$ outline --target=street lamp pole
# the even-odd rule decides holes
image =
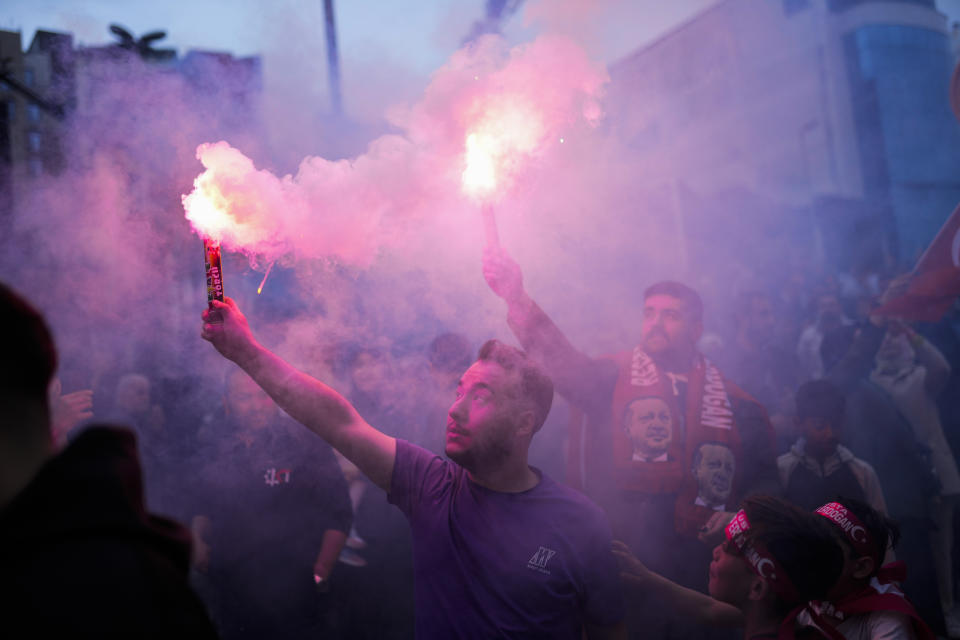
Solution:
[[[324,0],[325,29],[327,49],[328,79],[331,102],[334,115],[338,117],[342,115],[342,105],[339,60],[337,43],[336,28],[333,0]]]

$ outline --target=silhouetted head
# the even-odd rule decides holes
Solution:
[[[826,380],[814,380],[805,383],[799,387],[796,396],[796,424],[799,432],[805,439],[805,453],[818,460],[822,460],[834,452],[840,440],[845,408],[845,398],[838,388]]]
[[[860,591],[879,572],[888,549],[892,550],[900,539],[899,527],[894,521],[862,501],[838,495],[832,502],[820,507],[817,511],[832,527],[843,550],[844,560],[841,575],[828,594],[828,600],[835,602],[850,594]]]
[[[728,539],[714,549],[708,586],[710,595],[716,599],[734,605],[746,613],[762,610],[768,615],[784,616],[798,605],[813,600],[822,600],[841,574],[843,553],[829,525],[824,518],[802,510],[783,500],[767,496],[754,496],[745,500],[742,513],[748,522],[748,529],[737,528],[738,516],[727,530]]]
[[[776,318],[772,301],[769,295],[761,291],[746,291],[736,297],[734,308],[734,318],[736,323],[737,331],[752,343],[758,346],[768,345],[773,338],[776,325]]]
[[[21,423],[19,417],[28,412],[42,418],[49,425],[48,390],[57,366],[57,353],[49,327],[39,312],[23,298],[0,282],[0,318],[4,318],[3,347],[0,362],[0,410],[5,415],[4,429],[15,430]]]

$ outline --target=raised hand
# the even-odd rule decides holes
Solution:
[[[525,295],[523,285],[522,272],[519,266],[506,251],[498,247],[488,247],[484,250],[482,266],[484,278],[494,293],[509,303],[517,301]]]
[[[64,443],[69,432],[80,423],[93,417],[93,390],[82,390],[59,396],[60,392],[59,380],[57,381],[51,395],[51,410],[52,434],[55,443],[59,445]]]
[[[223,303],[216,300],[211,301],[212,309],[205,309],[202,314],[203,324],[201,336],[213,344],[217,351],[230,360],[242,366],[242,361],[255,353],[258,345],[250,329],[248,322],[232,298],[226,297]],[[222,318],[222,322],[213,320],[218,320],[217,315]]]

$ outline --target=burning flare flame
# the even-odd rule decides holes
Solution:
[[[233,250],[262,251],[273,239],[274,228],[264,222],[273,220],[269,212],[280,208],[284,203],[277,193],[283,190],[276,179],[270,182],[264,180],[264,173],[256,170],[251,160],[224,142],[201,144],[197,150],[197,157],[207,169],[194,180],[194,190],[181,198],[186,217],[197,234]]]
[[[466,193],[474,197],[481,197],[489,195],[496,189],[496,172],[493,157],[493,141],[487,136],[482,137],[474,133],[469,133],[466,139],[466,167],[462,173],[463,188]]]
[[[462,189],[465,194],[475,199],[488,201],[494,193],[506,186],[517,172],[525,159],[537,153],[544,144],[546,131],[543,113],[533,105],[523,100],[495,96],[489,99],[475,125],[468,128],[465,143],[465,166],[462,176]]]

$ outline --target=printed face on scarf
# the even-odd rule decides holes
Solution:
[[[673,421],[670,408],[665,401],[658,397],[646,397],[634,400],[627,406],[624,416],[624,428],[631,441],[634,454],[644,458],[656,458],[666,453],[672,441],[673,429]]]
[[[708,592],[714,599],[742,608],[748,600],[751,589],[755,580],[762,580],[752,570],[748,562],[733,542],[728,539],[714,548],[709,570]]]
[[[730,495],[736,466],[734,454],[728,447],[722,444],[705,443],[700,446],[694,457],[693,475],[697,479],[699,488],[699,497],[710,506],[716,506],[725,505]]]
[[[665,294],[658,294],[647,297],[644,302],[643,320],[641,330],[641,345],[647,353],[654,357],[693,348],[702,333],[702,323],[695,318],[682,300]]]
[[[494,466],[509,456],[518,444],[517,433],[520,417],[526,410],[519,398],[519,379],[517,374],[509,372],[494,361],[476,361],[461,378],[456,391],[456,398],[449,411],[447,424],[445,452],[450,459],[469,470],[484,466]]]

